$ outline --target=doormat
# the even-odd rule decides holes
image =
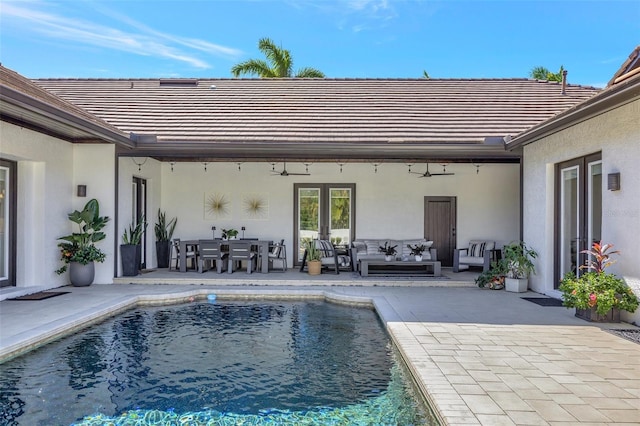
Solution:
[[[64,294],[71,293],[69,292],[46,292],[42,291],[44,292],[40,292],[13,298],[7,300],[42,300],[57,296]]]
[[[526,297],[521,297],[521,299],[529,301],[537,304],[541,306],[562,307],[562,301],[558,299],[552,298]]]

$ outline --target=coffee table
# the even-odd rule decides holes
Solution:
[[[410,260],[404,261],[398,260],[390,261],[386,261],[382,259],[363,259],[359,261],[360,263],[360,274],[364,277],[372,275],[421,275],[434,277],[441,276],[441,263],[438,261],[425,260],[421,261]]]

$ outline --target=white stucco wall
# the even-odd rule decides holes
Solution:
[[[113,164],[114,145],[76,145],[2,121],[0,125],[0,154],[3,158],[18,162],[18,176],[16,278],[16,287],[39,286],[54,287],[68,285],[68,273],[59,276],[54,273],[62,264],[59,259],[58,238],[73,232],[73,223],[68,220],[68,214],[75,209],[81,209],[91,197],[100,200],[101,214],[113,217],[115,205],[113,185],[114,179]],[[107,253],[106,263],[96,264],[96,283],[111,283],[113,275],[113,231],[110,224],[106,230],[108,238],[98,246]],[[87,198],[77,198],[75,189],[78,184],[88,185]]]
[[[162,182],[161,173],[161,163],[151,158],[136,158],[135,161],[139,164],[145,162],[139,167],[131,158],[119,158],[118,183],[119,199],[117,243],[118,247],[122,242],[122,236],[132,223],[133,217],[132,204],[133,200],[132,183],[133,176],[147,180],[147,218],[146,241],[147,247],[145,261],[148,269],[157,267],[154,226],[156,222],[157,212],[161,205],[162,198],[161,193]],[[117,258],[118,266],[117,277],[122,275],[121,259],[118,248],[118,254]]]
[[[267,163],[242,163],[240,172],[236,163],[209,163],[205,172],[203,163],[175,163],[173,172],[169,163],[162,163],[160,207],[167,212],[167,218],[178,217],[178,223],[174,237],[185,239],[211,238],[211,227],[216,225],[218,238],[222,228],[237,228],[246,227],[245,236],[276,240],[284,237],[287,246],[290,267],[293,259],[293,183],[356,183],[356,238],[379,237],[411,238],[423,236],[423,212],[425,196],[457,196],[457,238],[459,246],[464,246],[472,238],[489,238],[497,241],[500,245],[519,238],[519,164],[489,164],[481,166],[478,173],[472,164],[449,164],[446,170],[456,175],[420,178],[415,174],[409,174],[405,164],[380,164],[376,174],[373,165],[366,163],[346,163],[341,174],[337,163],[314,163],[309,168],[310,176],[295,176],[283,177],[271,174],[271,165]],[[206,194],[222,193],[231,201],[229,218],[221,219],[207,213],[204,206]],[[268,200],[268,217],[264,219],[251,218],[243,209],[243,197],[252,193],[258,193]],[[130,174],[124,174],[125,166],[121,166],[120,201],[121,215],[129,214],[130,209],[123,189],[130,183]],[[304,172],[304,164],[291,163],[286,165],[289,172]],[[151,176],[156,183],[155,171],[147,170],[151,160],[142,167],[141,176]],[[425,164],[413,166],[412,171],[424,172]],[[431,164],[431,173],[442,171],[442,166]],[[128,169],[138,169],[129,159]],[[155,220],[150,220],[149,227],[153,226]],[[275,168],[281,170],[282,162]],[[127,222],[122,222],[121,232]]]
[[[603,167],[603,216],[602,231],[603,241],[614,244],[621,253],[616,264],[608,270],[624,277],[627,283],[640,295],[640,253],[638,249],[638,237],[640,233],[640,168],[637,163],[640,158],[640,101],[635,101],[564,130],[524,147],[524,171],[523,182],[524,222],[523,226],[524,240],[541,253],[537,262],[537,274],[531,278],[530,285],[535,291],[560,297],[560,293],[554,290],[553,262],[554,258],[554,164],[601,151]],[[614,172],[621,172],[621,191],[610,191],[606,189],[606,175]],[[640,323],[640,310],[633,315],[623,313],[623,320]]]

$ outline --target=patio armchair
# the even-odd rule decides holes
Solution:
[[[270,245],[269,249],[268,258],[268,266],[270,270],[274,268],[277,262],[281,268],[282,272],[286,272],[287,268],[287,264],[286,247],[284,244],[284,238],[278,243]]]
[[[210,264],[212,268],[215,262],[217,273],[222,273],[227,256],[228,258],[228,253],[223,252],[221,249],[221,241],[215,240],[199,240],[199,272],[204,273],[204,263]]]
[[[458,272],[469,269],[471,267],[481,267],[483,272],[489,270],[493,252],[495,248],[495,241],[477,240],[471,240],[468,247],[454,250],[453,263],[453,272]]]
[[[180,268],[179,262],[180,256],[180,239],[173,239],[171,245],[171,254],[169,266],[170,272],[172,269],[179,270]],[[187,245],[186,258],[186,262],[189,262],[191,259],[192,269],[197,269],[198,250],[196,245]],[[175,265],[174,269],[171,265]]]

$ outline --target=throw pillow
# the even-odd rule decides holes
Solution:
[[[485,249],[487,243],[484,241],[471,241],[469,246],[468,255],[468,256],[475,257],[484,257],[484,253]]]
[[[381,243],[381,241],[375,240],[365,240],[367,254],[370,255],[374,255],[379,254],[379,246],[384,245],[384,242]]]

